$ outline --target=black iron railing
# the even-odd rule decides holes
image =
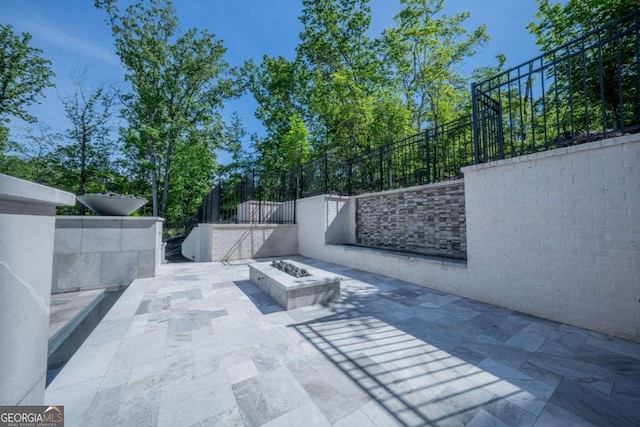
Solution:
[[[296,187],[289,174],[280,175],[253,169],[242,175],[234,175],[219,183],[215,187],[205,198],[199,209],[189,220],[186,227],[186,233],[190,232],[193,227],[199,223],[271,223],[286,224],[295,223],[295,211]]]
[[[560,47],[472,86],[473,114],[444,124],[434,125],[422,132],[349,159],[326,154],[281,176],[253,170],[242,176],[234,176],[218,184],[206,198],[190,222],[264,222],[295,223],[295,199],[322,194],[354,195],[432,183],[462,177],[461,168],[468,165],[493,161],[640,131],[640,11],[602,27]]]
[[[640,130],[640,11],[591,32],[551,51],[472,86],[476,156],[476,162],[487,162],[606,138]]]

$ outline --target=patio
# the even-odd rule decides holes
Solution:
[[[163,264],[156,278],[136,279],[46,391],[46,404],[65,405],[67,426],[168,425],[320,425],[352,426],[479,425],[640,425],[640,345],[413,285],[390,278],[301,257],[292,259],[342,275],[342,299],[327,306],[314,306],[285,311],[249,281],[248,261],[227,263]]]

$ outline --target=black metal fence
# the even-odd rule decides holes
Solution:
[[[197,212],[191,217],[186,226],[186,234],[198,223],[277,223],[282,224],[295,223],[296,208],[295,203],[297,189],[289,174],[280,175],[253,169],[244,174],[231,176],[222,182],[218,183],[206,197]]]
[[[322,194],[357,195],[460,178],[462,167],[640,131],[640,10],[520,65],[471,86],[473,115],[435,126],[417,134],[350,159],[346,159],[326,154],[281,176],[262,171],[253,170],[242,176],[233,176],[218,184],[206,198],[190,222],[221,223],[295,223],[295,199]]]
[[[606,138],[640,130],[640,12],[635,12],[522,64],[472,86],[476,156],[476,162],[487,162]]]

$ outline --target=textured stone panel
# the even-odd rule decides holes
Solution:
[[[101,219],[99,220],[86,220],[83,222],[82,237],[82,252],[86,253],[93,252],[121,251],[122,224],[122,220],[107,220]]]
[[[450,183],[441,183],[433,185],[358,198],[356,220],[356,228],[357,242],[365,246],[408,251],[433,255],[440,255],[459,258],[466,258],[466,233],[464,187],[464,181],[454,181]]]
[[[138,278],[155,277],[155,250],[147,250],[145,251],[139,251],[138,264]]]
[[[101,284],[100,279],[101,261],[99,253],[78,253],[74,254],[58,254],[58,269],[57,290],[71,290],[83,287],[95,287]]]
[[[138,272],[138,251],[130,251],[126,252],[105,252],[101,254],[102,261],[101,266],[101,284],[114,284],[129,285],[133,280],[137,278]]]

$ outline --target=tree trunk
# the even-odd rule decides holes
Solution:
[[[153,217],[158,217],[158,187],[157,164],[157,159],[155,154],[153,138],[149,137],[149,155],[151,162],[151,166],[150,173],[151,177],[152,193]]]
[[[171,166],[172,160],[173,136],[171,141],[170,141],[168,146],[166,156],[166,167],[164,176],[163,189],[163,193],[161,209],[161,217],[166,218],[166,210],[168,202],[169,186],[170,182]]]
[[[85,135],[82,136],[81,147],[80,184],[80,190],[79,188],[80,195],[84,195],[86,191],[86,146],[87,144]],[[80,215],[83,216],[85,215],[86,211],[85,205],[81,203],[80,206]]]

